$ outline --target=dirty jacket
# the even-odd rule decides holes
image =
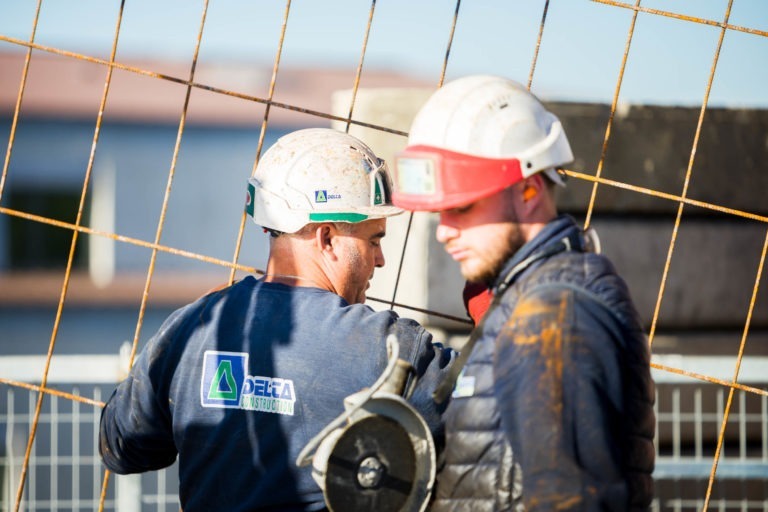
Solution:
[[[500,302],[486,313],[483,330],[456,384],[446,414],[446,446],[439,474],[433,511],[571,510],[588,511],[646,510],[653,496],[652,472],[654,465],[654,387],[650,374],[648,345],[625,284],[605,257],[585,250],[583,237],[571,217],[562,216],[549,223],[537,237],[522,247],[505,266],[493,288]]]
[[[208,295],[172,314],[140,353],[127,379],[118,386],[103,410],[100,427],[100,453],[107,468],[121,474],[160,469],[178,461],[180,502],[184,511],[320,510],[325,507],[322,492],[311,478],[310,467],[296,468],[295,460],[308,441],[344,411],[342,398],[373,384],[387,365],[386,336],[395,332],[400,342],[400,357],[412,363],[420,379],[409,401],[426,419],[436,437],[440,439],[439,414],[430,396],[435,383],[449,365],[452,353],[433,343],[429,334],[415,322],[400,318],[391,311],[375,312],[366,305],[350,305],[338,295],[315,288],[291,287],[247,277],[231,286]]]

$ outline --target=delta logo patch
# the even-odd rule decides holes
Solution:
[[[325,190],[314,190],[315,203],[326,203],[330,200],[341,199],[341,194],[330,194]]]
[[[201,403],[202,407],[223,408],[233,408],[279,414],[293,415],[296,397],[293,381],[289,379],[247,375],[248,361],[248,353],[214,351],[205,351],[203,358],[203,367],[201,385]]]

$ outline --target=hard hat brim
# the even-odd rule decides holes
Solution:
[[[503,159],[483,158],[427,146],[410,146],[396,156],[395,163],[393,202],[396,206],[415,211],[439,211],[467,205],[521,181],[525,177],[517,158]]]

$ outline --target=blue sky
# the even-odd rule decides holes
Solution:
[[[612,102],[633,10],[587,0],[550,0],[547,20],[532,88],[543,99]],[[720,28],[641,12],[637,20],[620,96],[622,102],[670,105],[701,105],[720,34]],[[447,70],[447,79],[471,73],[495,73],[527,82],[545,0],[463,0]],[[455,10],[454,0],[377,0],[364,69],[386,68],[438,83]],[[292,0],[281,66],[341,66],[355,68],[359,60],[371,2],[366,0]],[[201,62],[230,61],[272,67],[286,4],[284,0],[210,0],[200,55]],[[117,58],[156,57],[190,60],[193,54],[203,6],[203,0],[126,0]],[[44,0],[35,42],[99,57],[109,56],[120,2],[116,0]],[[711,106],[768,108],[768,36],[731,30],[725,36],[709,100]],[[0,36],[29,40],[37,0],[1,0],[0,5]],[[642,6],[720,22],[724,19],[728,0],[644,0]],[[768,33],[768,0],[733,0],[729,24]],[[21,49],[16,45],[0,40],[0,51]]]

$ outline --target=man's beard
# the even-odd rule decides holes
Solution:
[[[482,262],[482,265],[477,268],[467,270],[466,274],[462,269],[463,277],[469,281],[474,282],[492,284],[502,271],[505,265],[523,245],[524,243],[519,227],[514,225],[501,249],[494,254],[488,259]]]

